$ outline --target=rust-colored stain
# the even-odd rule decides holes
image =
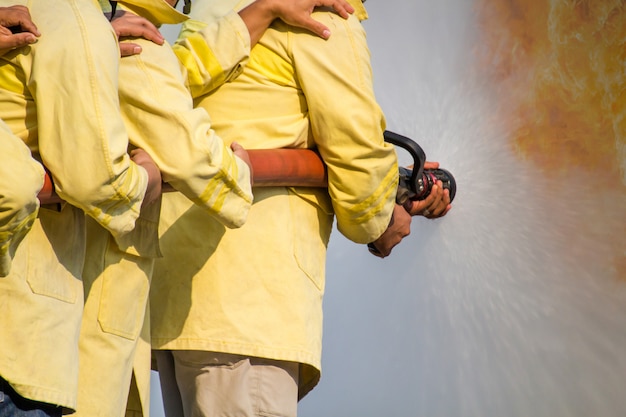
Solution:
[[[479,71],[488,76],[497,93],[502,113],[498,115],[510,128],[510,142],[521,157],[534,164],[539,172],[553,178],[566,180],[570,186],[573,178],[593,178],[592,197],[598,199],[598,216],[590,216],[589,222],[603,222],[603,216],[617,217],[618,228],[602,238],[611,239],[610,246],[614,252],[612,269],[621,277],[626,276],[626,2],[614,0],[573,1],[569,0],[476,0],[476,9],[480,30]],[[584,228],[572,231],[580,235],[586,232]]]

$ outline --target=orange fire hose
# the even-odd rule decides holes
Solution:
[[[315,151],[308,149],[271,149],[269,150],[248,150],[248,152],[253,170],[254,187],[286,186],[327,187],[327,174],[326,167],[320,157]],[[49,175],[46,174],[44,185],[38,196],[41,204],[49,204],[61,202],[61,198],[54,192],[54,185]],[[167,192],[175,191],[170,185],[164,184],[162,191]]]

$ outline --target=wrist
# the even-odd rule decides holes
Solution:
[[[382,241],[387,231],[394,223],[394,213],[392,212],[390,220],[387,229],[374,241],[367,244],[368,249],[370,253],[378,257],[384,258],[386,255],[378,248],[377,243],[384,243]]]
[[[368,248],[371,244],[371,246],[375,246],[375,244],[381,240],[384,236],[387,231],[388,230],[393,226],[394,222],[394,212],[392,211],[390,219],[387,227],[378,238],[373,241],[369,243],[368,244]]]
[[[251,47],[255,45],[261,37],[265,31],[277,17],[276,10],[275,0],[256,0],[238,13],[247,28],[250,36],[250,43]]]
[[[279,17],[280,13],[280,2],[273,0],[257,0],[251,4],[256,10],[259,16],[268,21],[272,21]]]

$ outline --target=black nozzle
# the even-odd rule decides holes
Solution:
[[[411,139],[389,131],[384,131],[384,140],[406,150],[410,153],[414,160],[413,169],[400,167],[400,180],[396,200],[398,204],[403,204],[408,200],[423,200],[430,194],[432,187],[438,180],[442,181],[444,190],[448,188],[451,202],[454,198],[456,193],[456,181],[450,172],[444,169],[424,169],[426,158],[424,151],[416,142]]]

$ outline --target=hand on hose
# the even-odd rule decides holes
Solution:
[[[160,198],[162,189],[162,179],[160,171],[154,161],[145,150],[137,148],[133,150],[129,153],[132,161],[146,170],[148,174],[148,183],[146,192],[143,200],[142,207],[147,206],[155,202]]]
[[[405,203],[404,207],[411,216],[420,215],[430,219],[434,219],[444,216],[451,208],[451,203],[449,190],[443,188],[443,184],[440,180],[432,186],[429,195],[423,200],[410,200]],[[433,170],[439,168],[439,162],[430,162],[426,161],[423,168]]]
[[[251,185],[254,185],[253,177],[254,179],[252,164],[248,153],[246,149],[237,142],[233,142],[231,145],[231,149],[235,155],[244,161],[248,165],[250,172],[250,179]]]
[[[376,240],[368,245],[368,248],[372,254],[378,257],[383,258],[389,255],[394,247],[402,241],[402,239],[410,234],[411,217],[409,213],[405,210],[403,206],[396,203],[389,226],[381,236]]]

